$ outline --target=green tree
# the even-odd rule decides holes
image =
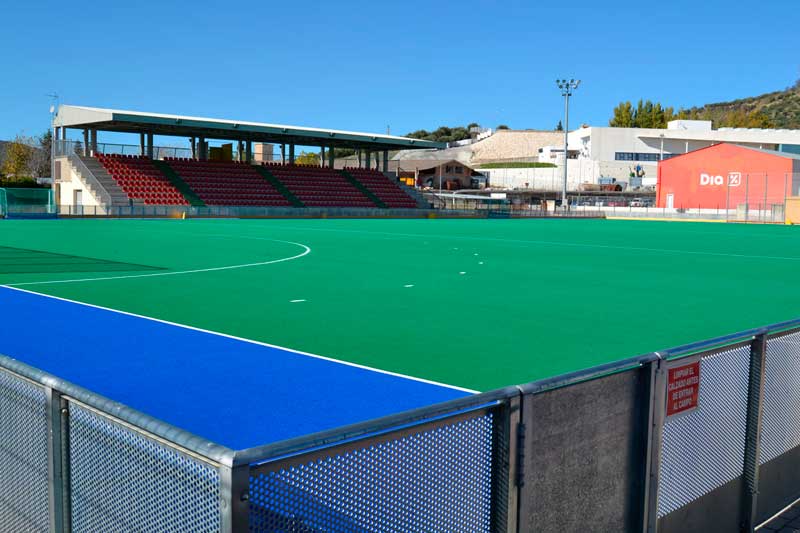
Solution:
[[[508,130],[510,129],[508,125],[503,124],[499,124],[496,129],[499,130]]]
[[[355,155],[355,150],[348,148],[334,148],[334,158],[343,158],[350,157]]]
[[[458,141],[470,138],[469,127],[478,124],[474,123],[466,127],[460,126],[455,127],[441,126],[432,132],[423,129],[412,132],[406,135],[407,137],[438,142],[451,142]]]
[[[561,120],[559,120],[556,126],[555,131],[562,131],[564,130],[563,125]]]
[[[672,120],[676,117],[673,107],[663,107],[661,103],[640,99],[634,109],[630,101],[622,102],[614,108],[612,117],[609,121],[609,126],[613,127],[658,128],[665,128],[668,122]]]
[[[295,157],[295,164],[300,165],[319,166],[320,162],[319,154],[314,152],[309,153],[305,152],[301,152],[298,156]]]
[[[619,103],[614,109],[612,118],[609,122],[609,126],[614,127],[620,127],[627,128],[634,127],[634,113],[632,105],[630,101],[628,101]]]
[[[31,175],[30,170],[30,164],[33,153],[33,149],[26,143],[24,138],[18,135],[14,140],[6,146],[5,155],[2,167],[2,173],[7,176],[8,181],[20,181],[30,179]]]
[[[32,176],[37,177],[49,177],[51,173],[51,160],[52,134],[49,130],[37,138],[29,140],[29,144],[35,148],[32,152],[29,162],[29,171]]]

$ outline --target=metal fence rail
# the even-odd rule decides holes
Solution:
[[[338,532],[563,531],[750,531],[800,496],[800,319],[620,361],[516,387],[511,387],[299,438],[245,450],[228,450],[14,360],[0,355],[0,531],[334,531]]]
[[[200,218],[248,218],[321,218],[325,217],[376,218],[427,218],[431,217],[458,218],[545,218],[549,217],[568,218],[604,218],[604,214],[597,211],[585,210],[564,212],[533,208],[528,209],[512,208],[421,209],[415,208],[363,208],[341,207],[302,207],[214,206],[199,207],[179,205],[126,205],[122,206],[102,205],[91,206],[73,205],[60,205],[57,210],[58,216],[66,217],[157,218],[179,218],[183,217]]]

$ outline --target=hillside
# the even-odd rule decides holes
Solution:
[[[735,115],[748,115],[754,112],[764,114],[774,128],[800,129],[800,80],[794,86],[783,90],[727,102],[708,104],[699,108],[693,108],[689,112],[696,112],[700,115],[708,115],[717,124],[724,125],[726,118]]]

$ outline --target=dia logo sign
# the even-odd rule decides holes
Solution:
[[[700,173],[700,186],[721,186],[725,184],[725,179],[720,175],[713,175],[705,173]],[[727,182],[729,187],[738,187],[741,183],[741,172],[729,172]]]

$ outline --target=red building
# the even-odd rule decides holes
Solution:
[[[763,205],[783,204],[786,196],[797,195],[800,184],[800,155],[722,143],[663,160],[658,163],[657,206],[670,208],[735,209],[744,203],[756,209]]]

